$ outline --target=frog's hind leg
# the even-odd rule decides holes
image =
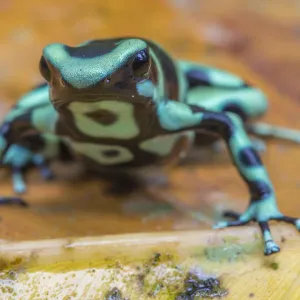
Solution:
[[[236,114],[245,122],[255,119],[263,115],[268,110],[268,102],[263,92],[259,89],[248,86],[242,86],[238,88],[230,88],[215,86],[194,86],[187,94],[186,102],[190,105],[200,105],[208,110],[218,112],[231,112]]]
[[[276,201],[276,197],[272,183],[268,174],[263,164],[249,139],[242,121],[236,114],[227,112],[216,112],[208,110],[200,105],[191,105],[176,101],[170,101],[160,104],[158,111],[158,117],[164,130],[175,131],[183,131],[192,130],[204,132],[220,136],[226,144],[233,162],[245,183],[248,187],[250,194],[250,199],[248,207],[245,212],[241,214],[237,220],[231,221],[221,221],[214,228],[223,228],[231,226],[241,226],[253,221],[258,222],[262,232],[265,245],[265,254],[268,255],[279,251],[279,247],[277,246],[272,238],[268,224],[269,220],[277,220],[292,223],[300,231],[300,219],[284,216],[279,210]],[[235,214],[231,216],[239,216]]]
[[[259,117],[264,114],[267,109],[267,101],[263,93],[258,89],[251,87],[243,87],[236,89],[230,89],[226,88],[205,86],[206,87],[195,87],[189,91],[186,102],[191,105],[200,105],[208,110],[218,112],[229,112],[237,114],[243,121],[246,125],[250,121]],[[253,138],[253,146],[259,151],[264,151],[266,147],[261,139]],[[197,140],[208,139],[201,134]]]
[[[262,91],[249,85],[240,78],[228,72],[219,69],[184,61],[179,61],[179,67],[185,72],[189,92],[187,94],[187,103],[196,105],[200,104],[207,109],[218,112],[232,112],[238,115],[245,123],[247,132],[254,136],[262,138],[272,138],[290,141],[296,143],[300,143],[300,130],[295,130],[263,123],[249,123],[262,115],[268,110],[268,103],[266,98]],[[266,148],[261,140],[253,140],[256,148],[263,150]]]
[[[226,143],[231,155],[232,159],[244,181],[248,186],[251,196],[249,205],[246,211],[240,215],[236,213],[227,212],[226,215],[235,219],[232,221],[221,221],[214,228],[223,228],[231,226],[241,226],[253,221],[258,222],[265,242],[265,254],[267,255],[278,252],[280,250],[273,240],[270,231],[268,223],[271,220],[281,221],[291,223],[300,231],[300,219],[292,217],[284,216],[279,210],[277,206],[273,185],[263,164],[255,150],[245,130],[245,122],[260,116],[267,110],[267,102],[263,93],[258,89],[251,87],[240,81],[221,75],[221,73],[212,80],[212,75],[207,75],[211,69],[207,68],[197,74],[197,69],[192,73],[187,73],[187,77],[190,85],[186,103],[180,103],[180,109],[175,110],[165,110],[164,114],[177,115],[173,120],[184,122],[176,113],[188,119],[185,115],[190,111],[190,120],[198,118],[198,129],[202,128],[207,132],[221,136]],[[168,121],[168,125],[172,127],[174,125],[163,115],[162,119]],[[188,106],[190,110],[184,109],[184,105]],[[197,75],[201,80],[196,81]],[[225,80],[227,77],[230,82],[230,84]]]
[[[237,114],[246,124],[251,121],[261,116],[267,111],[268,105],[267,100],[262,91],[249,85],[242,79],[226,71],[185,61],[180,61],[179,64],[180,68],[184,71],[187,79],[188,91],[186,101],[188,104],[199,105],[209,110],[219,112],[231,112]],[[219,149],[219,142],[216,143],[216,138],[210,138],[202,134],[197,136],[196,141],[201,144],[211,144],[215,142],[215,146],[214,149]],[[257,138],[253,138],[253,146],[259,151],[264,151],[266,147],[263,141]]]

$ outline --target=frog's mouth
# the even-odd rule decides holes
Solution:
[[[59,98],[51,99],[51,101],[54,107],[57,111],[61,111],[67,108],[72,102],[91,103],[99,102],[104,101],[111,100],[123,102],[128,102],[136,104],[145,105],[149,105],[149,100],[142,99],[139,95],[135,94],[125,95],[127,94],[122,95],[110,94],[77,94],[79,95],[74,95],[71,100],[67,99],[63,99]]]
[[[60,110],[67,107],[70,103],[75,102],[84,102],[89,103],[98,102],[106,100],[116,99],[116,96],[114,95],[102,95],[96,94],[98,95],[83,94],[79,94],[77,95],[75,94],[70,97],[72,99],[58,98],[51,99],[51,101],[53,105],[56,110]]]

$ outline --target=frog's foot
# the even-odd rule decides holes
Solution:
[[[28,168],[33,165],[39,169],[42,177],[46,180],[52,179],[54,177],[53,174],[49,168],[45,159],[42,155],[33,153],[28,149],[19,145],[13,144],[9,148],[4,157],[2,161],[3,164],[11,168],[12,172],[12,177],[13,187],[14,191],[18,194],[24,193],[26,190],[26,186],[24,178],[25,173]]]
[[[26,190],[26,185],[24,177],[26,171],[28,167],[29,166],[22,167],[16,166],[12,166],[12,176],[13,188],[15,193],[20,194],[24,193]],[[47,163],[43,157],[39,155],[33,155],[31,161],[32,164],[38,168],[39,168],[41,176],[42,176],[44,180],[49,180],[53,179],[54,176]]]
[[[274,220],[286,222],[295,225],[298,230],[300,230],[300,219],[291,217],[284,216],[275,208],[270,212],[266,213],[262,211],[262,205],[256,204],[249,207],[249,208],[245,213],[241,214],[231,211],[226,211],[223,216],[235,219],[232,221],[222,221],[215,225],[214,228],[223,228],[235,226],[242,226],[252,221],[258,222],[260,228],[262,233],[265,245],[264,252],[265,255],[269,255],[280,251],[280,248],[274,241],[271,234],[268,222]]]
[[[47,162],[44,158],[43,156],[37,154],[33,156],[32,161],[35,166],[39,168],[41,175],[45,180],[51,180],[55,177],[53,173],[49,167],[48,163]]]

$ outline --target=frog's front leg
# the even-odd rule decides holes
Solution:
[[[27,141],[23,141],[23,145],[21,144],[15,144],[11,145],[2,160],[4,166],[6,166],[12,170],[12,174],[13,188],[16,193],[20,194],[26,192],[26,186],[24,178],[25,172],[31,167],[37,167],[40,171],[41,176],[46,180],[51,180],[54,176],[47,163],[51,160],[59,158],[63,149],[62,147],[62,143],[58,137],[52,135],[46,134],[42,135],[32,136],[31,138],[27,138]],[[38,150],[38,153],[34,152]],[[33,147],[32,151],[30,149]]]
[[[22,146],[17,144],[13,144],[8,150],[6,154],[3,159],[3,165],[7,166],[12,169],[12,174],[13,188],[16,193],[20,194],[26,192],[26,185],[24,179],[24,175],[25,171],[29,165],[33,164],[39,167],[41,164],[40,160],[44,160],[42,156],[33,153],[28,149]],[[43,173],[41,169],[42,175]],[[43,169],[44,171],[44,166]]]
[[[250,194],[250,203],[248,209],[234,221],[223,221],[216,225],[215,228],[223,228],[231,226],[238,226],[243,225],[251,221],[257,221],[262,232],[265,243],[265,254],[268,255],[279,251],[280,249],[273,240],[270,231],[268,223],[271,220],[276,220],[288,222],[293,224],[300,230],[300,219],[283,216],[277,207],[275,195],[273,187],[268,175],[261,161],[245,131],[243,123],[237,115],[232,113],[223,113],[206,110],[199,106],[173,101],[167,101],[158,105],[158,115],[161,127],[168,132],[172,131],[175,132],[187,130],[196,130],[219,136],[225,141],[231,155],[232,159],[245,183],[247,184]]]
[[[30,164],[35,165],[39,167],[43,176],[47,178],[51,177],[52,174],[47,165],[46,160],[57,157],[61,148],[59,138],[55,136],[55,126],[57,119],[56,113],[50,104],[31,110],[25,110],[18,112],[17,109],[11,111],[6,118],[4,123],[0,128],[0,154],[2,163],[11,167],[13,171],[13,181],[15,192],[24,192],[25,188],[25,184],[23,178],[23,174],[24,168]],[[6,203],[15,202],[20,202],[20,198],[10,197],[2,197],[2,202]],[[36,137],[37,137],[39,141],[38,143]]]

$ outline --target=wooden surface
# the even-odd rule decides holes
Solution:
[[[25,196],[30,205],[27,209],[16,207],[1,207],[0,239],[12,241],[16,244],[2,242],[0,251],[0,277],[0,299],[103,299],[103,281],[89,277],[94,269],[120,274],[120,265],[97,265],[106,256],[105,251],[111,255],[108,260],[116,262],[128,249],[130,262],[121,262],[127,268],[133,268],[132,259],[136,260],[136,253],[143,255],[148,243],[151,250],[145,260],[158,251],[163,255],[171,251],[180,256],[176,262],[186,272],[191,268],[197,268],[221,278],[221,284],[228,293],[226,299],[299,299],[299,235],[290,225],[272,226],[276,240],[282,248],[282,252],[269,258],[262,256],[262,247],[257,241],[258,229],[255,225],[218,231],[209,230],[223,209],[228,208],[244,211],[248,202],[247,190],[225,152],[212,154],[210,150],[195,149],[185,161],[174,169],[164,171],[169,184],[165,184],[159,171],[146,174],[144,187],[132,189],[131,193],[120,195],[112,185],[102,180],[81,177],[75,166],[52,166],[58,178],[52,182],[43,182],[35,170],[27,175],[28,192]],[[235,72],[265,90],[270,100],[270,110],[263,120],[276,124],[300,129],[299,106],[300,84],[300,6],[297,1],[225,0],[220,6],[220,0],[180,0],[126,1],[125,7],[123,1],[75,0],[71,1],[43,0],[1,0],[0,5],[0,109],[1,117],[22,94],[41,79],[38,70],[39,58],[45,43],[60,42],[73,45],[89,39],[125,35],[135,35],[153,39],[160,43],[176,57],[208,63]],[[300,216],[299,146],[270,140],[267,150],[262,156],[276,189],[280,208],[287,215]],[[13,194],[8,170],[1,170],[0,192],[4,195]],[[99,254],[95,257],[86,250],[84,258],[77,256],[77,252],[90,247]],[[75,236],[89,238],[82,244],[76,243]],[[81,269],[82,280],[78,280],[74,273],[76,268]],[[165,296],[163,287],[157,299],[175,299]],[[70,285],[61,284],[61,280],[68,276]],[[39,241],[51,238],[65,238],[60,241]],[[105,236],[104,235],[131,233],[135,235]],[[56,262],[43,261],[41,257],[49,257]],[[23,240],[33,240],[30,244],[18,243]],[[111,288],[116,284],[113,279],[107,287]],[[159,232],[148,236],[145,232]],[[135,299],[138,292],[130,294]],[[150,292],[144,287],[143,294]]]
[[[264,89],[270,99],[270,111],[264,119],[269,122],[300,129],[299,107],[300,49],[300,9],[295,1],[229,1],[220,7],[218,0],[200,1],[127,1],[125,6],[118,0],[102,1],[52,1],[48,0],[30,1],[15,0],[0,2],[0,54],[0,93],[1,115],[5,114],[10,105],[30,87],[39,82],[38,61],[44,45],[55,41],[73,45],[87,39],[126,35],[136,35],[154,39],[160,43],[176,57],[200,61],[233,71]],[[129,195],[115,195],[108,191],[110,185],[102,180],[73,177],[71,181],[65,167],[53,166],[58,180],[44,183],[35,170],[27,175],[28,191],[25,197],[30,204],[30,208],[8,207],[1,208],[0,238],[11,240],[25,240],[151,231],[197,229],[210,228],[221,209],[230,208],[244,210],[248,201],[248,193],[226,153],[211,155],[197,150],[181,165],[166,173],[169,180],[168,185],[154,186],[153,176],[158,180],[159,172],[153,173],[146,188],[134,192]],[[299,168],[300,147],[272,140],[262,157],[276,188],[279,205],[283,213],[294,216],[300,216],[300,189]],[[3,196],[13,194],[8,171],[3,171],[0,185]]]
[[[298,300],[300,296],[299,281],[299,269],[300,265],[299,254],[300,240],[294,237],[299,233],[278,227],[275,236],[276,240],[286,237],[281,255],[266,257],[261,255],[263,246],[254,228],[234,228],[227,231],[195,231],[165,232],[146,234],[129,234],[65,240],[45,240],[37,243],[31,242],[5,243],[1,248],[0,297],[4,300],[21,300],[25,299],[38,300],[146,300],[200,300],[205,295],[210,297],[204,299],[244,300],[248,299],[269,300]],[[120,296],[108,298],[114,293]]]

